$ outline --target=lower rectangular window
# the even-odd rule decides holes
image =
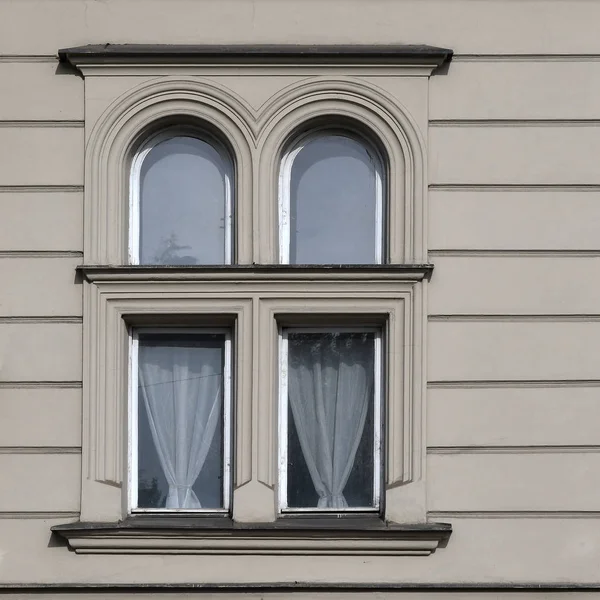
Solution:
[[[231,339],[229,330],[201,329],[140,329],[133,330],[131,340],[130,465],[130,506],[132,511],[222,512],[229,510],[231,490]]]
[[[381,505],[382,451],[382,346],[381,331],[374,328],[294,328],[281,329],[280,342],[279,504],[282,512],[312,512],[379,511]]]

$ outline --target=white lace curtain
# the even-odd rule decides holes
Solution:
[[[204,466],[216,429],[220,422],[222,399],[222,349],[218,347],[195,347],[139,346],[139,389],[147,410],[149,425],[160,463],[169,487],[165,507],[169,509],[199,509],[202,505],[192,488]]]
[[[288,372],[288,388],[289,400],[302,452],[317,494],[319,508],[343,509],[349,506],[343,492],[353,467],[356,453],[362,437],[373,388],[373,344],[345,343],[344,336],[340,336],[342,343],[332,344],[324,342],[310,343],[305,336],[303,343],[293,343],[288,336],[289,367]]]

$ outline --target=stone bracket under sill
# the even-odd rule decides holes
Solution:
[[[225,519],[204,520],[155,516],[151,517],[127,519],[118,523],[100,523],[78,522],[53,526],[52,531],[66,540],[70,549],[81,554],[207,554],[234,555],[293,555],[424,556],[432,554],[436,549],[445,547],[452,532],[452,524],[442,523],[393,524],[346,519],[337,519],[325,522],[316,522],[282,519],[274,523],[241,524]]]

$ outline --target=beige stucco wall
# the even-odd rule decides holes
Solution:
[[[600,1],[586,0],[75,0],[0,0],[0,475],[0,583],[146,583],[303,581],[307,572],[323,583],[359,583],[367,578],[395,584],[600,584],[600,274],[598,264],[600,253],[600,37]],[[428,368],[428,506],[431,518],[454,524],[449,546],[428,557],[322,558],[206,557],[182,556],[77,556],[50,538],[50,526],[77,519],[79,509],[81,422],[81,289],[73,269],[82,260],[82,209],[84,134],[83,79],[57,66],[57,48],[107,41],[118,43],[420,43],[454,48],[455,56],[446,73],[433,76],[429,89],[429,257],[436,267],[429,289]]]

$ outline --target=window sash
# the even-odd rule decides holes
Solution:
[[[231,330],[227,328],[194,328],[164,327],[158,328],[140,327],[130,329],[129,342],[129,370],[128,437],[128,513],[144,513],[193,514],[204,513],[209,514],[230,512],[231,507],[232,485],[232,378],[232,351]],[[222,488],[223,504],[222,508],[179,509],[165,508],[138,508],[138,421],[139,399],[138,388],[139,378],[138,374],[139,364],[139,334],[170,334],[182,335],[201,334],[224,334],[223,395],[223,463]]]
[[[279,327],[279,367],[278,454],[278,507],[280,513],[327,513],[354,512],[358,513],[373,512],[380,512],[382,507],[381,500],[384,465],[382,460],[383,428],[382,414],[383,396],[383,350],[382,329],[374,327]],[[367,332],[374,333],[374,357],[373,424],[374,428],[373,437],[373,478],[373,505],[368,507],[347,507],[341,510],[329,508],[307,507],[289,507],[287,495],[288,485],[288,412],[289,406],[288,383],[288,362],[289,358],[288,333],[330,333],[341,332],[356,333]]]
[[[205,134],[200,135],[196,132],[185,129],[170,129],[160,132],[149,138],[137,152],[133,158],[130,170],[129,185],[129,231],[128,252],[129,264],[140,265],[140,229],[141,213],[140,209],[141,191],[141,174],[143,163],[150,152],[160,143],[176,137],[189,137],[199,139],[211,145],[223,160],[225,188],[224,227],[224,265],[233,264],[234,249],[233,230],[234,195],[232,164],[232,159],[221,143],[217,140]]]
[[[279,264],[290,264],[291,224],[291,194],[292,172],[294,162],[299,153],[312,141],[327,135],[338,135],[349,137],[362,144],[377,159],[373,161],[375,172],[376,199],[375,210],[375,264],[383,264],[385,260],[385,220],[384,216],[385,192],[384,162],[381,155],[374,146],[359,136],[355,136],[350,132],[343,130],[328,129],[310,132],[298,139],[284,155],[281,161],[278,182],[279,246]]]

